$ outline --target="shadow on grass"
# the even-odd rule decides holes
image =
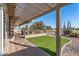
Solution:
[[[54,52],[48,49],[48,48],[38,47],[44,50],[46,52],[52,56],[56,56],[56,52]]]
[[[43,52],[45,51],[49,54],[53,56],[57,55],[55,54],[57,53],[53,52],[46,48],[40,47],[39,48],[37,47],[30,46],[18,43],[14,42],[9,42],[16,45],[17,45],[21,47],[25,47],[21,49],[16,51],[9,54],[6,54],[6,56],[50,56]],[[44,50],[44,51],[38,49],[40,48]]]

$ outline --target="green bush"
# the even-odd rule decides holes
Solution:
[[[70,30],[65,30],[63,31],[64,35],[68,35],[73,32]]]

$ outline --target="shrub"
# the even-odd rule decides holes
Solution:
[[[63,31],[64,35],[68,35],[73,32],[70,30],[65,30]]]
[[[77,34],[78,39],[79,38],[79,34]]]
[[[74,32],[70,34],[70,37],[78,37],[79,35],[79,34]]]

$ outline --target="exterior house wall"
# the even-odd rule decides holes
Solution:
[[[4,54],[2,52],[3,47],[2,46],[2,39],[3,41],[2,36],[2,14],[3,10],[1,6],[0,9],[0,55]]]
[[[3,31],[4,29],[3,33],[3,37],[4,41],[3,40],[3,45],[4,49],[3,47],[4,51],[4,55],[5,54],[5,50],[6,46],[9,42],[9,23],[8,14],[7,7],[8,6],[4,5],[4,18],[3,23],[4,21],[3,25],[4,23],[4,27]]]

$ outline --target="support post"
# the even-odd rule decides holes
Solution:
[[[56,55],[59,56],[60,56],[61,52],[61,41],[60,28],[60,8],[58,4],[56,7]]]
[[[16,26],[18,25],[14,25],[14,32],[13,30],[14,34],[15,35],[16,35],[15,30],[16,30]]]
[[[29,21],[27,24],[27,30],[29,36]]]

